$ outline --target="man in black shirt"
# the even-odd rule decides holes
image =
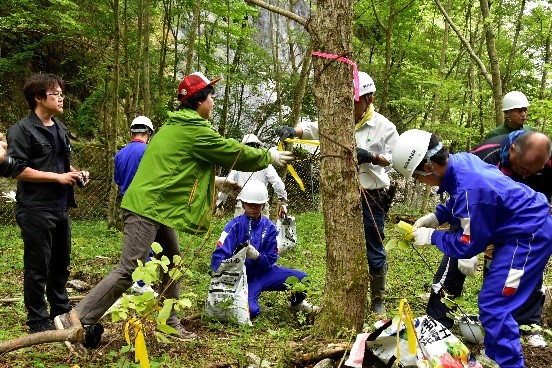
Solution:
[[[7,134],[9,156],[15,161],[11,176],[18,180],[17,186],[15,215],[24,243],[24,303],[27,310],[27,324],[31,333],[56,329],[52,323],[55,316],[68,312],[71,308],[66,289],[66,284],[69,274],[71,242],[70,223],[68,207],[76,207],[73,189],[74,184],[85,185],[88,181],[88,171],[76,171],[70,164],[71,147],[68,128],[53,116],[63,112],[63,83],[60,77],[50,74],[36,74],[26,80],[23,91],[31,112],[11,127]],[[46,305],[45,294],[50,306],[49,313]]]

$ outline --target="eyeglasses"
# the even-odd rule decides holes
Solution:
[[[65,96],[64,95],[62,92],[57,92],[53,93],[47,93],[48,96],[55,96],[55,98],[60,99],[64,99]]]

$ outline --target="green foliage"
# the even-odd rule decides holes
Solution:
[[[78,111],[75,124],[76,131],[79,136],[91,138],[98,134],[102,130],[101,111],[101,107],[105,102],[106,95],[100,90],[99,90],[92,93],[82,104]]]

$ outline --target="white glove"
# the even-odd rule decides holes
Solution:
[[[215,179],[215,189],[226,194],[232,198],[236,198],[240,192],[242,188],[242,186],[238,184],[238,182],[228,178],[216,176]]]
[[[461,273],[469,277],[473,277],[478,267],[478,256],[475,256],[469,259],[458,259],[458,268]]]
[[[281,167],[286,165],[292,162],[294,158],[292,152],[288,151],[278,151],[278,147],[273,147],[268,150],[271,154],[271,164],[275,166]]]
[[[436,229],[439,225],[439,221],[434,213],[430,213],[419,218],[413,225],[414,228],[420,227],[424,227]]]
[[[259,256],[260,254],[257,249],[255,249],[250,243],[247,248],[246,254],[246,258],[249,259],[256,260]]]
[[[435,230],[431,228],[423,227],[419,227],[413,231],[414,237],[414,244],[419,246],[424,245],[430,245],[432,244],[431,239],[432,234]]]

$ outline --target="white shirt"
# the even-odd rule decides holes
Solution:
[[[355,131],[355,138],[357,146],[373,153],[382,155],[391,165],[385,167],[368,163],[361,164],[359,168],[359,179],[362,187],[369,190],[376,189],[385,189],[389,187],[390,183],[390,179],[388,173],[392,168],[392,149],[396,142],[399,136],[397,131],[395,125],[382,115],[374,111],[372,117],[363,124],[360,128]],[[318,122],[303,122],[298,125],[303,131],[302,139],[319,139]]]
[[[228,174],[228,178],[237,181],[239,185],[243,186],[248,180],[258,180],[264,183],[267,187],[269,182],[272,186],[279,199],[284,199],[282,200],[287,201],[287,193],[285,189],[285,185],[277,173],[274,167],[270,164],[267,168],[256,172],[244,172],[233,170]]]

